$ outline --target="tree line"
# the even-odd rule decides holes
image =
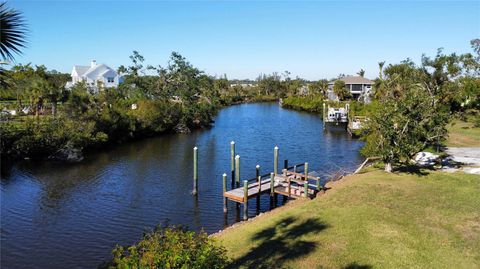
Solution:
[[[305,99],[310,110],[317,111],[319,105],[325,98],[330,84],[326,79],[310,82],[300,78],[291,78],[289,72],[259,75],[254,84],[243,85],[239,80],[234,86],[226,77],[214,78],[194,67],[178,53],[173,52],[166,67],[145,65],[143,56],[135,50],[130,57],[131,63],[128,67],[120,66],[118,72],[125,75],[125,81],[118,89],[106,88],[95,95],[89,92],[89,86],[80,82],[68,91],[64,87],[70,76],[54,71],[49,71],[43,66],[17,65],[8,70],[2,67],[14,58],[14,54],[20,54],[26,43],[26,25],[21,13],[0,3],[1,36],[0,53],[3,60],[0,64],[0,97],[3,106],[28,115],[9,120],[7,114],[2,112],[0,149],[2,157],[14,155],[21,156],[49,155],[63,149],[79,149],[91,147],[113,141],[122,141],[172,130],[186,132],[191,128],[208,125],[218,109],[222,106],[240,102],[272,100],[306,94],[311,95],[306,99],[296,98],[293,102],[302,105]],[[353,109],[368,113],[369,121],[362,135],[366,143],[361,152],[368,156],[381,156],[387,171],[391,171],[393,165],[407,163],[413,154],[444,139],[447,135],[446,126],[452,115],[472,109],[478,111],[480,104],[480,39],[471,40],[473,53],[457,54],[444,54],[440,48],[434,58],[423,55],[419,66],[409,59],[396,64],[379,63],[379,73],[373,88],[373,103],[369,105],[352,104]],[[340,100],[349,100],[352,96],[341,80],[336,80],[332,89]],[[363,77],[366,72],[362,69],[357,74]]]

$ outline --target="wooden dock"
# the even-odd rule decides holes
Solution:
[[[291,198],[304,198],[315,197],[318,192],[325,188],[321,184],[320,174],[314,171],[309,173],[308,162],[307,162],[288,167],[288,160],[284,160],[283,170],[279,171],[279,147],[275,146],[273,152],[273,172],[264,175],[260,175],[260,165],[256,165],[256,178],[241,181],[240,168],[240,155],[236,154],[235,146],[235,142],[231,140],[230,147],[230,163],[231,189],[227,190],[227,173],[222,174],[223,186],[223,211],[227,214],[228,206],[228,200],[235,202],[238,210],[240,204],[243,204],[243,220],[248,219],[248,200],[255,197],[257,201],[257,208],[259,208],[261,194],[270,194],[270,201],[276,204],[278,195],[282,195],[284,199]],[[198,195],[198,147],[193,147],[193,186],[192,195]]]
[[[260,165],[256,165],[256,177],[249,180],[245,180],[241,181],[240,168],[240,155],[236,155],[235,146],[235,142],[231,140],[230,147],[230,163],[231,189],[227,191],[227,173],[222,174],[223,186],[223,211],[227,214],[228,205],[228,200],[235,202],[238,210],[243,203],[243,219],[248,220],[248,200],[255,197],[257,201],[257,211],[259,211],[260,197],[263,194],[269,194],[271,205],[277,203],[277,196],[282,195],[285,200],[289,198],[301,198],[305,199],[315,197],[319,191],[325,191],[325,186],[322,186],[320,173],[313,171],[309,171],[308,162],[303,163],[288,167],[288,160],[284,161],[284,169],[278,172],[279,148],[275,145],[273,153],[273,165],[274,169],[271,173],[260,175]],[[198,195],[198,149],[195,145],[193,149],[193,186],[192,195]],[[355,173],[357,173],[369,160],[368,158]],[[378,159],[373,157],[371,160]]]
[[[257,197],[259,194],[266,193],[270,193],[271,189],[271,179],[262,179],[260,189],[258,182],[250,183],[248,185],[247,192],[248,190],[247,197],[249,199],[253,197]],[[227,198],[233,201],[242,203],[245,202],[245,198],[244,187],[236,188],[226,192],[222,195]],[[279,182],[282,178],[277,175],[274,180],[274,189],[280,188],[281,186]]]
[[[224,212],[227,212],[227,200],[244,204],[244,219],[247,219],[248,211],[248,200],[255,197],[257,198],[257,204],[259,197],[263,194],[269,194],[273,198],[279,194],[290,198],[304,198],[315,197],[316,194],[324,188],[320,184],[320,179],[317,172],[308,172],[308,163],[304,163],[293,166],[284,168],[281,174],[270,173],[248,180],[243,180],[243,186],[239,186],[230,190],[226,191],[226,174],[223,175],[224,193],[223,191],[224,203]],[[298,170],[303,168],[303,172],[298,172]],[[285,161],[286,165],[289,161]]]

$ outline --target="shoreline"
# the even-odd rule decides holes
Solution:
[[[307,202],[317,199],[319,199],[334,190],[334,187],[342,183],[346,179],[344,178],[350,177],[359,173],[365,168],[370,167],[373,163],[369,161],[375,161],[377,158],[366,158],[354,171],[340,176],[340,177],[328,179],[325,184],[324,190],[317,193],[316,197],[311,199],[307,198],[308,199],[303,198],[287,200],[285,204],[272,209],[268,211],[264,212],[252,217],[245,221],[240,221],[233,224],[229,226],[214,233],[207,235],[210,237],[215,237],[219,236],[225,232],[242,226],[247,225],[253,221],[263,218],[269,215],[278,213],[281,209],[285,210],[289,208],[298,206]]]
[[[255,221],[258,221],[264,218],[278,213],[284,210],[300,206],[308,202],[318,199],[335,192],[335,188],[344,184],[347,179],[361,172],[363,168],[366,168],[370,166],[365,166],[361,167],[363,162],[355,171],[344,175],[339,178],[335,180],[328,180],[325,185],[325,190],[318,193],[316,197],[311,199],[305,198],[294,199],[287,201],[285,205],[280,206],[266,212],[261,213],[244,221],[240,221],[233,224],[229,226],[214,233],[207,235],[210,237],[216,237],[220,236],[226,232],[248,225]]]
[[[231,268],[250,267],[258,263],[267,265],[271,268],[284,265],[288,268],[314,268],[319,266],[329,268],[348,268],[349,264],[366,264],[372,267],[391,268],[418,266],[427,268],[434,266],[461,264],[476,265],[476,255],[471,256],[478,241],[469,235],[477,229],[474,205],[478,203],[478,198],[475,194],[480,186],[476,176],[463,173],[446,173],[439,171],[420,173],[387,173],[379,169],[368,168],[357,174],[347,176],[328,185],[331,189],[317,199],[291,204],[253,219],[211,235],[219,246],[224,246],[231,261]],[[310,246],[303,255],[296,255],[299,246]],[[285,259],[286,255],[292,255],[290,259]],[[401,261],[397,250],[401,251]],[[450,204],[450,199],[456,203]],[[453,231],[447,229],[452,226]],[[426,260],[421,259],[428,255]],[[459,266],[467,268],[472,266]]]
[[[53,161],[61,163],[81,163],[90,152],[94,152],[99,149],[109,149],[124,144],[167,135],[174,134],[189,134],[194,131],[212,128],[215,121],[216,114],[208,125],[203,124],[190,126],[191,127],[185,126],[187,128],[180,131],[175,130],[178,124],[173,127],[162,132],[146,134],[139,134],[135,137],[124,137],[120,140],[110,140],[96,144],[87,145],[81,148],[73,148],[69,149],[68,147],[58,148],[53,153],[42,152],[34,155],[18,154],[6,154],[2,153],[0,156],[2,164],[2,173],[4,168],[5,167],[10,166],[23,160],[48,161]],[[258,98],[260,99],[246,99],[228,104],[224,106],[220,106],[217,112],[225,108],[236,105],[260,103],[278,102],[278,98],[274,100]],[[76,155],[75,158],[69,158],[68,154]],[[57,154],[65,156],[56,157]],[[64,153],[60,151],[67,151]]]

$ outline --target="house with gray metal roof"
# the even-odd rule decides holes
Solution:
[[[374,82],[368,79],[361,76],[348,76],[337,79],[345,82],[346,87],[350,92],[354,100],[362,101],[368,103],[370,102],[370,96]],[[331,100],[338,101],[338,98],[333,91],[333,88],[335,81],[331,81],[328,85],[327,97]]]

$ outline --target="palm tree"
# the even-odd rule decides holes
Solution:
[[[4,61],[13,60],[14,58],[13,53],[22,54],[21,49],[25,48],[26,42],[26,24],[24,19],[21,13],[16,10],[11,8],[7,8],[6,2],[2,2],[4,3],[0,3],[0,54],[3,60]],[[3,61],[2,64],[6,64]]]
[[[365,70],[361,69],[360,70],[360,71],[356,73],[359,75],[359,76],[364,77],[365,73]]]
[[[2,58],[0,61],[0,88],[5,88],[9,87],[8,78],[5,71],[2,66],[8,64],[8,60],[14,60],[13,53],[21,54],[21,49],[25,47],[26,42],[25,38],[26,32],[26,27],[25,22],[20,12],[13,9],[7,9],[6,2],[2,2],[4,3],[0,3],[0,54]]]
[[[320,88],[323,95],[325,97],[327,96],[328,86],[328,81],[325,79],[323,79],[319,81]]]

